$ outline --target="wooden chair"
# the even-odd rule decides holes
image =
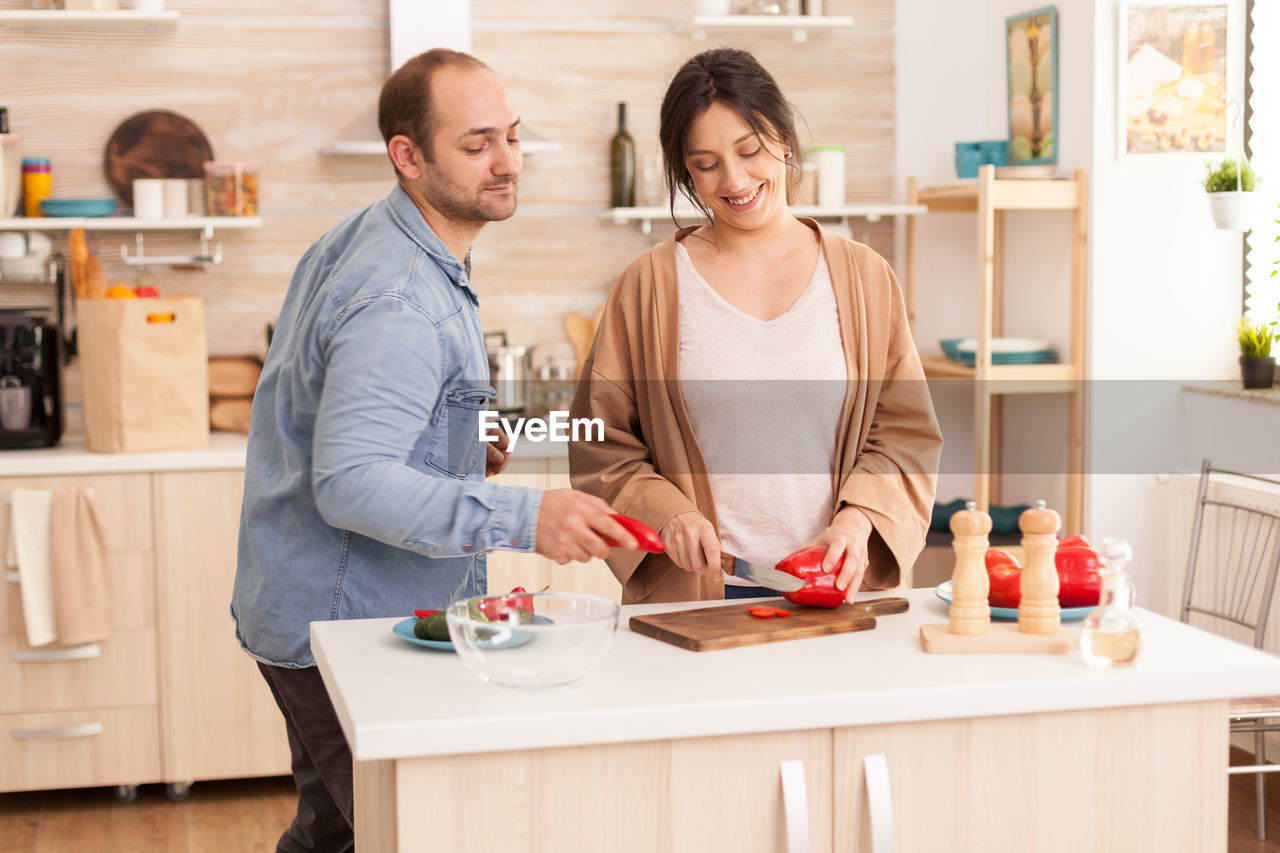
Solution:
[[[1188,622],[1193,612],[1252,631],[1252,645],[1262,648],[1280,566],[1280,512],[1208,495],[1212,484],[1227,476],[1264,483],[1280,492],[1280,482],[1262,477],[1214,468],[1206,458],[1202,464],[1181,609],[1181,621]],[[1266,839],[1266,806],[1265,773],[1280,771],[1280,764],[1267,764],[1264,741],[1266,732],[1280,731],[1280,695],[1231,700],[1229,711],[1231,733],[1253,733],[1255,737],[1255,763],[1227,769],[1228,774],[1256,773],[1258,839]]]

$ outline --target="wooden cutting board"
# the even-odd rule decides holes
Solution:
[[[816,637],[831,634],[873,629],[876,623],[875,616],[907,612],[909,605],[908,600],[900,597],[889,597],[846,605],[834,610],[793,605],[781,599],[635,616],[629,620],[630,630],[692,651],[719,650],[769,642]],[[762,603],[792,612],[788,617],[762,619],[750,616],[746,608]]]
[[[203,163],[213,159],[212,148],[200,128],[191,120],[170,111],[155,110],[136,114],[117,127],[108,141],[104,157],[104,169],[108,182],[117,196],[129,206],[133,205],[133,180],[140,178],[200,178],[204,176]]]

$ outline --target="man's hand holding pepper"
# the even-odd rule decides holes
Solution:
[[[606,540],[612,541],[627,549],[636,549],[636,538],[612,517],[613,510],[606,502],[586,493],[570,489],[556,489],[544,492],[537,520],[535,551],[562,565],[572,561],[585,562],[594,557],[605,558],[613,547]]]
[[[689,511],[674,516],[663,527],[659,534],[665,545],[667,554],[677,566],[687,571],[703,574],[719,573],[723,571],[721,565],[721,545],[714,528],[707,518],[697,511]]]
[[[828,549],[823,561],[823,568],[829,571],[835,567],[843,553],[844,562],[836,582],[838,588],[846,591],[846,602],[854,602],[869,564],[868,543],[873,526],[869,518],[858,507],[844,506],[835,516],[830,525],[815,538],[811,545],[822,545]]]

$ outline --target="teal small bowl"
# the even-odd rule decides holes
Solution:
[[[983,161],[979,142],[956,142],[955,147],[955,161],[957,176],[962,179],[969,179],[978,177],[978,169]]]
[[[981,156],[981,163],[985,165],[992,165],[996,167],[1003,167],[1008,165],[1009,151],[1009,145],[1007,140],[986,140],[979,143],[979,148]]]

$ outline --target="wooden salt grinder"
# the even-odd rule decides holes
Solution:
[[[1034,508],[1024,511],[1019,519],[1019,526],[1023,534],[1022,543],[1025,553],[1025,562],[1020,581],[1021,598],[1018,623],[1020,632],[1039,635],[1051,635],[1059,632],[1061,621],[1060,608],[1058,602],[1059,583],[1055,563],[1056,535],[1061,525],[1059,514],[1046,508],[1045,501],[1036,501]]]
[[[988,535],[993,525],[989,514],[976,510],[976,504],[970,500],[963,511],[954,513],[950,521],[955,555],[955,565],[952,576],[953,599],[949,611],[949,633],[966,636],[982,636],[988,634],[990,622],[990,610],[988,602],[989,581],[985,565],[985,553],[989,545]]]

